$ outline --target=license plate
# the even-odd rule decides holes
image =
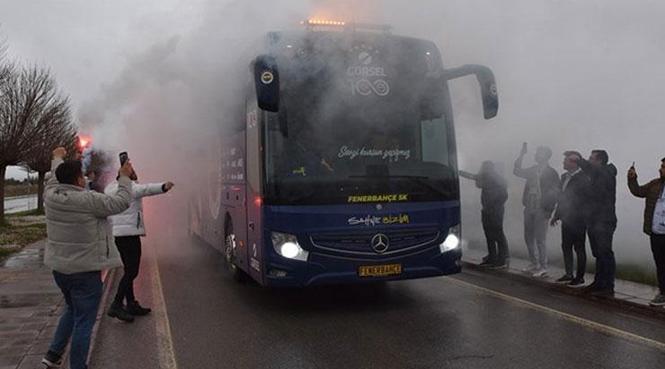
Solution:
[[[361,277],[379,277],[386,276],[397,275],[401,274],[402,270],[401,264],[390,264],[386,265],[359,266],[358,275]]]

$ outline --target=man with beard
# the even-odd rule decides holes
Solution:
[[[659,294],[649,303],[653,306],[665,306],[665,190],[665,158],[662,158],[659,173],[659,178],[653,180],[642,186],[638,184],[636,171],[634,165],[628,170],[628,186],[632,194],[637,197],[645,198],[644,223],[643,231],[650,237],[651,248],[656,266],[659,290]]]

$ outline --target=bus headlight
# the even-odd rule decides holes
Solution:
[[[280,255],[288,259],[298,260],[303,261],[307,261],[308,257],[308,252],[302,248],[299,244],[295,235],[287,234],[286,233],[272,232],[271,238],[274,250]]]
[[[461,229],[460,225],[456,225],[449,228],[448,234],[444,242],[440,244],[440,249],[441,253],[443,253],[459,248],[461,241]]]

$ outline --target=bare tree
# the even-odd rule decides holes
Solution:
[[[38,211],[43,213],[43,195],[46,173],[50,171],[51,167],[51,153],[57,147],[62,146],[66,147],[68,152],[72,153],[76,152],[78,139],[76,128],[72,123],[68,99],[59,97],[51,101],[49,105],[39,117],[37,124],[46,126],[41,132],[39,137],[34,137],[32,146],[26,153],[27,156],[22,160],[25,166],[38,174]]]
[[[19,72],[12,73],[0,87],[0,199],[4,199],[4,183],[7,166],[16,165],[33,155],[39,148],[34,144],[49,133],[50,123],[58,114],[62,115],[62,109],[53,109],[57,105],[68,105],[68,100],[60,97],[57,91],[55,82],[48,70],[36,67],[24,68]],[[4,223],[4,207],[0,207],[0,223]],[[69,114],[68,107],[65,114]]]
[[[6,57],[8,48],[8,45],[5,39],[0,35],[0,87],[6,82],[13,71],[13,64],[8,61]]]

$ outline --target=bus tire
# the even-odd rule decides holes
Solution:
[[[226,262],[227,266],[232,274],[233,279],[237,282],[245,282],[247,279],[247,275],[235,262],[237,258],[236,253],[236,245],[235,236],[231,222],[227,227],[227,231],[225,232],[224,247],[224,255]]]

